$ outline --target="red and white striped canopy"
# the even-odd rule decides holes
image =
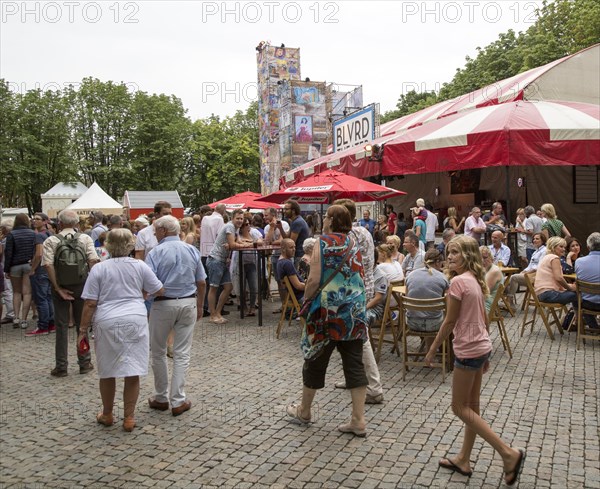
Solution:
[[[382,175],[414,174],[494,166],[549,165],[600,165],[600,105],[573,102],[539,102],[517,101],[484,107],[452,115],[412,129],[390,140],[385,144],[382,165]]]
[[[572,102],[560,102],[564,100],[592,105],[586,108],[572,104],[571,109],[593,115],[597,113],[599,96],[598,81],[600,43],[579,52],[490,85],[457,98],[442,102],[382,125],[380,132],[382,136],[371,143],[387,146],[394,145],[405,136],[412,140],[415,130],[424,131],[417,134],[428,134],[431,129],[425,127],[432,124],[444,125],[450,116],[453,121],[473,112],[472,119],[466,119],[464,124],[471,124],[471,129],[465,128],[465,135],[478,128],[473,123],[480,118],[497,117],[512,113],[516,102],[525,101],[543,104],[552,101],[556,105],[568,106]],[[365,156],[364,147],[355,147],[342,152],[324,156],[299,167],[287,173],[281,182],[281,186],[290,186],[308,176],[332,168],[347,174],[362,178],[380,174],[393,176],[400,169],[407,173],[418,173],[432,166],[401,161],[390,162],[390,151],[384,154],[385,163],[383,170],[378,162],[369,161]],[[558,164],[569,165],[582,164],[578,152],[586,152],[588,146],[597,147],[591,139],[579,144],[575,138],[570,145],[561,146],[574,148],[576,152],[553,158],[544,152],[555,150],[558,141],[549,139],[545,145],[538,141],[538,149],[545,151],[539,155],[519,156],[511,146],[511,152],[504,151],[504,162],[497,164]],[[568,114],[569,110],[557,108],[551,109],[538,105],[539,110],[526,105],[520,105],[514,117],[518,118],[533,115],[530,127],[542,130],[559,126],[562,118],[568,120],[574,113]],[[465,145],[463,153],[463,168],[476,168],[484,166],[478,159],[481,155],[470,153],[469,145]],[[506,130],[526,131],[525,119],[518,128],[513,125]],[[496,113],[492,108],[509,103],[510,108],[505,108]],[[497,161],[498,151],[497,147],[494,154],[486,159]],[[525,149],[522,144],[517,144],[516,152]],[[593,154],[588,153],[586,161],[594,160]],[[546,116],[552,119],[547,125],[543,120]],[[478,111],[485,108],[489,109],[490,113]],[[589,164],[600,164],[597,160]],[[530,145],[529,150],[537,149]],[[531,163],[522,163],[528,159]]]

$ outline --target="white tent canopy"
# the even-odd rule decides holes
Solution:
[[[67,207],[67,209],[78,211],[76,212],[98,210],[103,212],[106,214],[120,214],[123,212],[123,208],[121,204],[109,196],[97,183],[93,183],[91,187],[77,200]]]

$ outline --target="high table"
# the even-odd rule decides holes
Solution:
[[[267,256],[272,252],[281,249],[280,245],[261,245],[261,246],[250,248],[243,248],[238,250],[238,260],[240,283],[239,282],[240,294],[240,318],[244,320],[245,298],[245,280],[243,262],[243,255],[249,253],[254,253],[257,270],[258,289],[257,293],[258,305],[258,325],[263,326],[263,311],[262,306],[263,286],[264,278],[266,274],[266,264]]]

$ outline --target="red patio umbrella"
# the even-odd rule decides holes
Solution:
[[[232,211],[238,209],[267,209],[268,207],[272,207],[272,204],[255,200],[263,196],[259,193],[248,191],[231,196],[225,199],[208,204],[213,209],[219,204],[225,204],[228,211]]]
[[[342,198],[347,198],[359,202],[378,201],[407,194],[404,192],[366,181],[334,170],[327,170],[321,173],[316,174],[290,187],[278,191],[257,200],[265,202],[282,203],[290,199],[295,200],[300,204],[327,204]]]

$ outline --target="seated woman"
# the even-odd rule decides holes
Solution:
[[[443,256],[437,249],[429,249],[425,255],[425,267],[416,269],[407,277],[406,282],[407,291],[406,296],[410,298],[421,299],[430,299],[443,297],[449,286],[449,281],[442,272],[442,268],[444,260]],[[415,311],[409,310],[406,314],[406,321],[411,330],[425,332],[437,332],[444,319],[442,311]],[[434,339],[432,338],[428,342],[428,348]]]
[[[515,294],[519,285],[526,286],[525,278],[525,274],[536,271],[541,260],[546,253],[546,245],[547,237],[542,233],[535,233],[532,238],[532,242],[535,250],[528,265],[521,273],[512,275],[507,286],[506,295],[513,306],[514,304]]]
[[[568,237],[566,240],[567,247],[566,250],[566,255],[560,256],[561,266],[563,274],[574,274],[575,272],[574,268],[576,260],[580,257],[581,253],[581,245],[577,238],[572,237]]]
[[[492,252],[488,246],[481,246],[480,249],[483,267],[485,272],[485,278],[489,293],[485,297],[485,308],[487,315],[489,313],[498,288],[503,281],[503,275],[500,269],[493,262]]]
[[[305,283],[308,278],[310,270],[310,261],[314,247],[316,242],[316,238],[306,238],[303,244],[303,248],[304,254],[301,259],[298,266],[298,274]]]
[[[560,262],[560,257],[564,254],[566,247],[566,241],[562,238],[555,236],[548,239],[546,246],[547,250],[546,254],[541,260],[536,273],[535,284],[535,292],[541,302],[567,304],[576,302],[576,288],[575,284],[569,284],[564,279]]]
[[[399,236],[395,235],[391,235],[386,237],[386,243],[392,245],[393,249],[392,256],[391,255],[392,260],[396,262],[401,265],[404,260],[404,255],[399,251],[402,246],[402,242]]]
[[[382,244],[377,247],[376,252],[376,260],[379,264],[375,267],[374,274],[374,296],[367,304],[367,312],[366,317],[370,326],[376,321],[382,319],[384,314],[385,302],[388,289],[390,283],[404,280],[404,274],[400,264],[392,259],[392,255],[394,248],[392,244]]]

